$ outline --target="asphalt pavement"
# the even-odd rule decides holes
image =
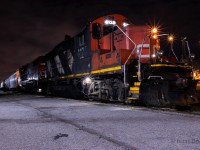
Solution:
[[[131,106],[127,106],[115,104],[108,104],[96,102],[91,102],[80,100],[75,100],[64,98],[49,97],[36,95],[23,95],[15,93],[16,94],[0,94],[0,149],[3,150],[128,150],[126,149],[135,150],[195,150],[200,149],[200,115],[189,114],[185,113],[177,112],[154,110],[148,108]]]

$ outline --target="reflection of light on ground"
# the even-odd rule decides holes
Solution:
[[[46,96],[38,96],[40,95],[34,97],[40,98],[44,98]]]
[[[126,108],[114,107],[109,108],[112,110],[110,111],[118,111],[129,110],[133,110],[130,108]]]
[[[68,103],[67,106],[88,106],[92,104],[86,103],[81,103],[75,102],[77,103],[72,102],[74,103]]]

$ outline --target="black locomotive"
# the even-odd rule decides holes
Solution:
[[[18,69],[15,74],[5,80],[5,85],[9,88],[13,88],[26,91],[37,91],[47,94],[78,98],[83,97],[93,100],[114,101],[128,102],[139,101],[151,106],[172,106],[177,105],[186,106],[200,103],[196,96],[196,87],[197,81],[193,80],[192,71],[193,68],[191,64],[192,56],[190,52],[179,61],[172,47],[173,37],[166,34],[160,34],[158,29],[154,27],[150,28],[149,26],[143,25],[138,26],[130,24],[130,21],[122,15],[118,14],[110,14],[96,19],[82,29],[80,33],[73,37],[68,36],[51,51],[47,54],[24,66]],[[162,51],[160,45],[164,42],[164,37],[169,37],[171,44],[170,51],[172,55],[168,55],[170,52]],[[10,86],[8,83],[11,79],[16,85]],[[187,43],[183,38],[182,44]]]

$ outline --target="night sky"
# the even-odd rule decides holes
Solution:
[[[119,13],[124,15],[131,19],[134,24],[159,24],[165,30],[176,35],[177,37],[186,36],[190,44],[191,49],[199,58],[200,54],[200,0],[122,0],[48,0],[1,0],[0,9],[0,55],[0,79],[5,79],[19,67],[52,50],[54,46],[63,40],[66,34],[73,36],[80,31],[85,24],[102,15],[113,13]]]

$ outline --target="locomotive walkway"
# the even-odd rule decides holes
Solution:
[[[172,112],[167,111],[153,110],[146,108],[130,106],[126,106],[111,104],[107,104],[95,102],[89,102],[81,100],[74,100],[70,99],[40,96],[35,95],[7,94],[5,95],[0,92],[0,149],[3,150],[124,150],[128,149],[133,150],[137,149],[146,150],[156,150],[154,149],[171,150],[177,149],[184,150],[188,150],[199,149],[200,145],[200,115]]]

